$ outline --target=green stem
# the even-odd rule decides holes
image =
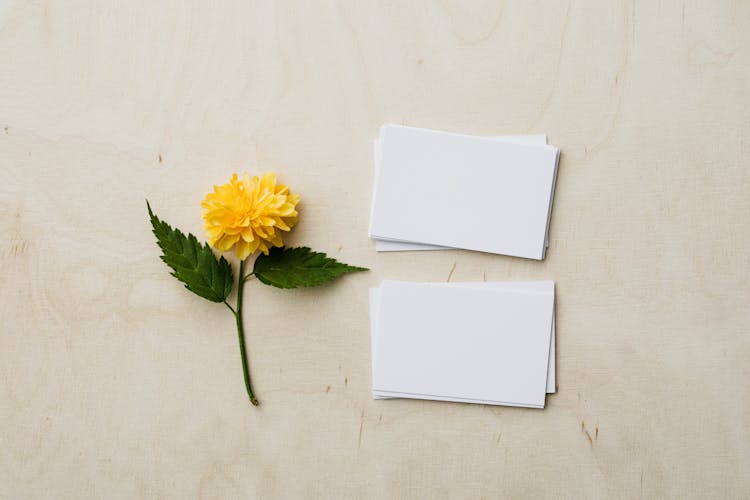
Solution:
[[[258,406],[259,402],[255,397],[252,390],[245,345],[244,333],[242,319],[242,308],[244,281],[243,276],[244,261],[240,261],[239,268],[239,272],[237,298],[237,302],[236,309],[233,311],[235,316],[238,333],[244,379],[246,388],[250,401],[254,406]]]
[[[223,303],[225,304],[227,308],[231,311],[233,315],[236,315],[236,313],[233,307],[225,300]]]

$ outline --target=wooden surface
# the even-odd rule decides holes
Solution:
[[[30,498],[748,498],[750,494],[750,174],[750,2],[634,2],[322,2],[98,2],[0,1],[0,419],[0,498]],[[371,400],[367,289],[385,279],[445,281],[453,268],[452,281],[551,279],[557,282],[558,392],[543,411],[461,404]],[[371,141],[386,121],[485,135],[542,133],[563,150],[546,261],[532,261],[460,251],[377,255],[366,235],[372,178]],[[214,183],[224,182],[233,170],[258,172],[270,169],[302,195],[301,220],[291,239],[373,270],[319,290],[281,291],[250,282],[245,308],[251,368],[262,407],[251,408],[244,393],[233,319],[225,308],[192,296],[167,274],[149,229],[144,198],[169,222],[202,235],[199,202]],[[455,189],[471,189],[468,178]]]

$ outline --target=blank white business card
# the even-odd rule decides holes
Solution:
[[[376,239],[376,252],[414,251],[441,250],[450,249],[446,247],[407,242],[380,240]],[[547,138],[545,134],[535,134],[533,135],[517,135],[495,136],[488,136],[485,138],[501,142],[506,142],[518,144],[547,145]],[[374,178],[377,183],[377,177],[380,166],[380,141],[379,138],[374,141],[373,153],[375,172]],[[548,246],[548,242],[545,238],[545,246]]]
[[[464,282],[442,283],[424,283],[431,286],[462,286],[483,289],[488,287],[497,289],[546,292],[554,293],[554,283],[547,281],[521,281],[519,282]],[[377,322],[380,304],[380,288],[371,288],[369,294],[371,345],[373,371],[376,364]],[[555,357],[556,349],[555,340],[556,340],[554,307],[553,303],[551,334],[550,339],[550,350],[548,358],[546,390],[547,394],[556,393],[556,362]],[[376,399],[384,399],[389,397],[374,393]]]
[[[381,129],[379,170],[376,176],[370,231],[371,238],[452,247],[537,259],[544,257],[548,221],[559,149],[551,146],[514,144],[496,140],[414,128],[388,125]]]
[[[386,282],[380,288],[380,306],[374,331],[377,339],[373,353],[373,392],[380,395],[426,399],[443,399],[542,408],[544,404],[547,378],[554,293],[497,289],[479,289],[461,286],[430,286],[426,284]]]

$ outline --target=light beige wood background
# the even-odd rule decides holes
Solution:
[[[93,2],[0,1],[0,418],[0,498],[44,498],[748,498],[750,494],[750,221],[750,7],[749,2],[466,2],[462,0],[409,2],[342,1],[252,2],[165,1]],[[557,286],[559,392],[543,411],[431,402],[371,400],[367,289],[385,278],[445,281],[454,265],[453,280],[555,279]],[[540,262],[460,251],[377,255],[366,234],[372,177],[371,141],[386,121],[477,134],[545,133],[563,150],[547,259]],[[300,224],[291,239],[373,270],[320,289],[284,292],[250,282],[246,310],[252,373],[262,407],[251,408],[244,393],[234,322],[226,309],[194,297],[168,275],[149,231],[144,198],[169,222],[201,234],[199,201],[214,183],[224,182],[233,170],[256,172],[272,169],[303,196]],[[457,179],[456,189],[471,189],[472,179]]]

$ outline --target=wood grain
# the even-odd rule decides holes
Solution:
[[[476,2],[220,1],[107,2],[0,1],[0,418],[0,498],[747,498],[750,490],[750,222],[750,30],[748,2]],[[446,281],[552,279],[557,282],[558,390],[544,411],[416,401],[371,400],[367,289],[385,279]],[[485,135],[544,133],[563,150],[546,261],[538,262],[458,251],[377,255],[366,235],[372,177],[371,141],[385,121]],[[234,170],[271,170],[302,194],[300,224],[291,239],[371,270],[318,290],[283,291],[249,283],[246,312],[251,370],[262,407],[250,407],[244,393],[233,319],[225,308],[192,296],[168,275],[149,230],[144,199],[168,222],[200,233],[200,199]]]

